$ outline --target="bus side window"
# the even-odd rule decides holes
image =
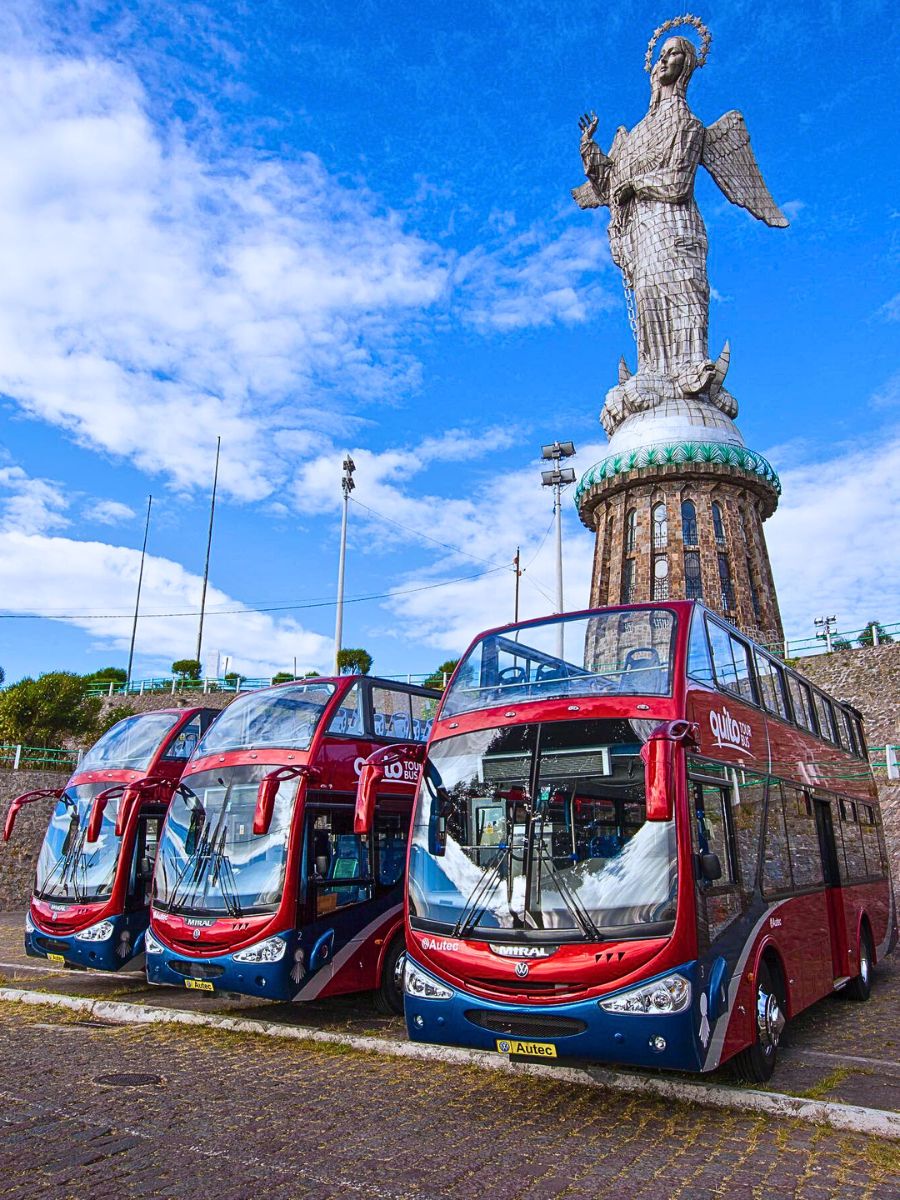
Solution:
[[[408,833],[408,818],[396,813],[375,812],[375,836],[377,871],[376,878],[378,885],[392,887],[402,878],[405,869]]]
[[[410,693],[374,686],[371,691],[376,735],[390,738],[409,739],[413,733]]]
[[[819,692],[814,690],[813,696],[820,734],[823,738],[834,743],[838,742],[831,705],[828,699]]]
[[[751,667],[749,647],[713,621],[708,626],[716,678],[721,686],[750,703],[756,703],[756,691]]]
[[[329,726],[329,733],[362,736],[364,730],[360,691],[360,687],[357,682],[345,695],[340,706],[333,716]]]
[[[411,740],[418,742],[423,742],[427,740],[438,701],[432,697],[415,694],[410,694],[410,700],[412,716],[412,725]]]
[[[693,679],[707,685],[712,685],[714,681],[712,664],[705,626],[701,611],[695,608],[692,619],[688,651],[688,664],[687,673]]]
[[[766,781],[764,777],[741,771],[735,801],[732,807],[732,818],[735,834],[742,889],[746,893],[753,893],[757,882],[761,832],[765,800]]]
[[[764,706],[767,710],[784,719],[789,719],[785,694],[785,688],[783,672],[780,666],[757,650],[755,656],[758,677]]]
[[[841,832],[843,843],[843,869],[841,873],[842,882],[848,883],[865,877],[867,873],[861,833],[857,818],[857,806],[853,801],[841,800],[839,803]]]
[[[793,886],[788,841],[785,827],[781,785],[773,779],[770,784],[767,802],[764,842],[763,875],[763,892],[767,896],[791,890]]]
[[[862,831],[863,848],[866,853],[866,870],[869,875],[885,875],[885,870],[880,838],[878,836],[878,826],[875,819],[875,809],[869,804],[859,804],[859,826]]]
[[[788,676],[789,687],[796,724],[800,727],[814,733],[816,729],[813,717],[811,697],[808,685],[789,671]]]
[[[308,826],[309,847],[307,859],[311,867],[309,878],[314,895],[316,915],[321,915],[339,908],[371,898],[371,883],[369,867],[369,849],[367,840],[353,832],[353,808],[349,806],[309,809]]]
[[[201,736],[201,720],[198,714],[182,728],[167,748],[163,757],[167,760],[177,760],[181,761],[189,759]]]
[[[728,831],[728,821],[727,808],[730,789],[695,781],[693,785],[696,827],[696,845],[700,855],[710,854],[717,855],[721,869],[720,879],[713,881],[701,881],[703,886],[728,887],[734,882],[734,876]]]
[[[793,884],[796,889],[822,885],[824,881],[822,857],[811,800],[800,789],[783,783],[784,812],[789,841],[793,876]]]

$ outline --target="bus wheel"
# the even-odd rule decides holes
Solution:
[[[873,953],[871,945],[871,939],[868,928],[863,927],[859,948],[859,974],[846,985],[845,995],[856,1001],[867,1001],[871,993],[871,988],[873,965]]]
[[[384,960],[381,982],[374,994],[374,1002],[377,1010],[387,1015],[403,1014],[403,976],[405,964],[405,942],[402,934],[395,937],[389,947]]]
[[[760,962],[755,988],[754,1039],[752,1044],[735,1057],[735,1068],[740,1078],[748,1082],[761,1083],[770,1079],[774,1071],[780,1037],[786,1021],[774,974],[766,962]]]

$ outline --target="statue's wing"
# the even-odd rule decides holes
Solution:
[[[741,113],[733,109],[706,129],[701,161],[726,196],[732,203],[745,208],[753,215],[770,226],[785,227],[790,223],[776,204],[763,179],[753,153],[747,128]]]

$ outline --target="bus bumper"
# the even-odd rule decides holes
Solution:
[[[291,954],[293,931],[274,935],[286,943],[283,956],[275,962],[248,962],[237,960],[233,954],[209,955],[199,958],[179,954],[162,945],[156,938],[151,937],[147,945],[146,964],[147,979],[149,984],[174,986],[200,993],[231,992],[279,1001],[290,1001],[298,987],[291,977],[293,962]]]
[[[118,971],[143,953],[145,932],[149,919],[147,913],[128,913],[108,917],[80,934],[60,934],[55,931],[47,932],[35,926],[30,916],[26,917],[24,944],[26,955],[57,963],[106,971]],[[83,934],[96,930],[106,934],[106,926],[112,927],[107,935],[99,938],[86,938]]]
[[[646,1014],[608,1012],[594,999],[554,1004],[521,1005],[497,1003],[469,994],[433,977],[436,984],[452,993],[447,999],[422,998],[405,992],[404,1001],[408,1036],[414,1041],[456,1045],[541,1061],[580,1060],[698,1072],[702,1069],[704,1054],[698,1035],[702,1015],[699,1009],[695,962],[667,971],[666,975],[678,974],[692,983],[692,1002],[683,1012]],[[408,960],[421,974],[431,973]],[[654,983],[654,979],[642,980],[640,987]],[[602,999],[609,1000],[619,993],[606,993]],[[560,1032],[571,1021],[570,1032]]]

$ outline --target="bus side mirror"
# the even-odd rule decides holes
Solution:
[[[124,834],[133,807],[140,801],[140,790],[130,784],[125,788],[116,814],[115,833],[116,837],[121,838]]]
[[[708,882],[713,882],[722,878],[722,869],[720,860],[717,854],[710,852],[699,854],[699,862],[700,874],[703,879]]]
[[[7,814],[3,832],[3,841],[8,842],[12,834],[18,812],[27,804],[39,799],[49,798],[58,799],[64,794],[64,789],[42,789],[26,793],[15,798],[10,804]]]
[[[665,722],[657,727],[641,750],[641,756],[645,766],[646,817],[648,821],[671,821],[674,809],[674,793],[684,754],[685,747],[697,748],[697,725],[681,720]]]
[[[275,804],[281,781],[276,775],[268,775],[261,780],[258,788],[256,805],[253,823],[253,835],[264,835],[268,833],[270,828]]]
[[[102,823],[102,818],[108,802],[108,795],[105,793],[101,793],[94,798],[91,809],[86,836],[87,843],[95,843],[98,839]]]
[[[376,796],[376,789],[384,778],[385,774],[384,767],[375,763],[365,762],[362,767],[357,787],[357,794],[354,818],[354,833],[361,835],[367,835],[373,827]]]

